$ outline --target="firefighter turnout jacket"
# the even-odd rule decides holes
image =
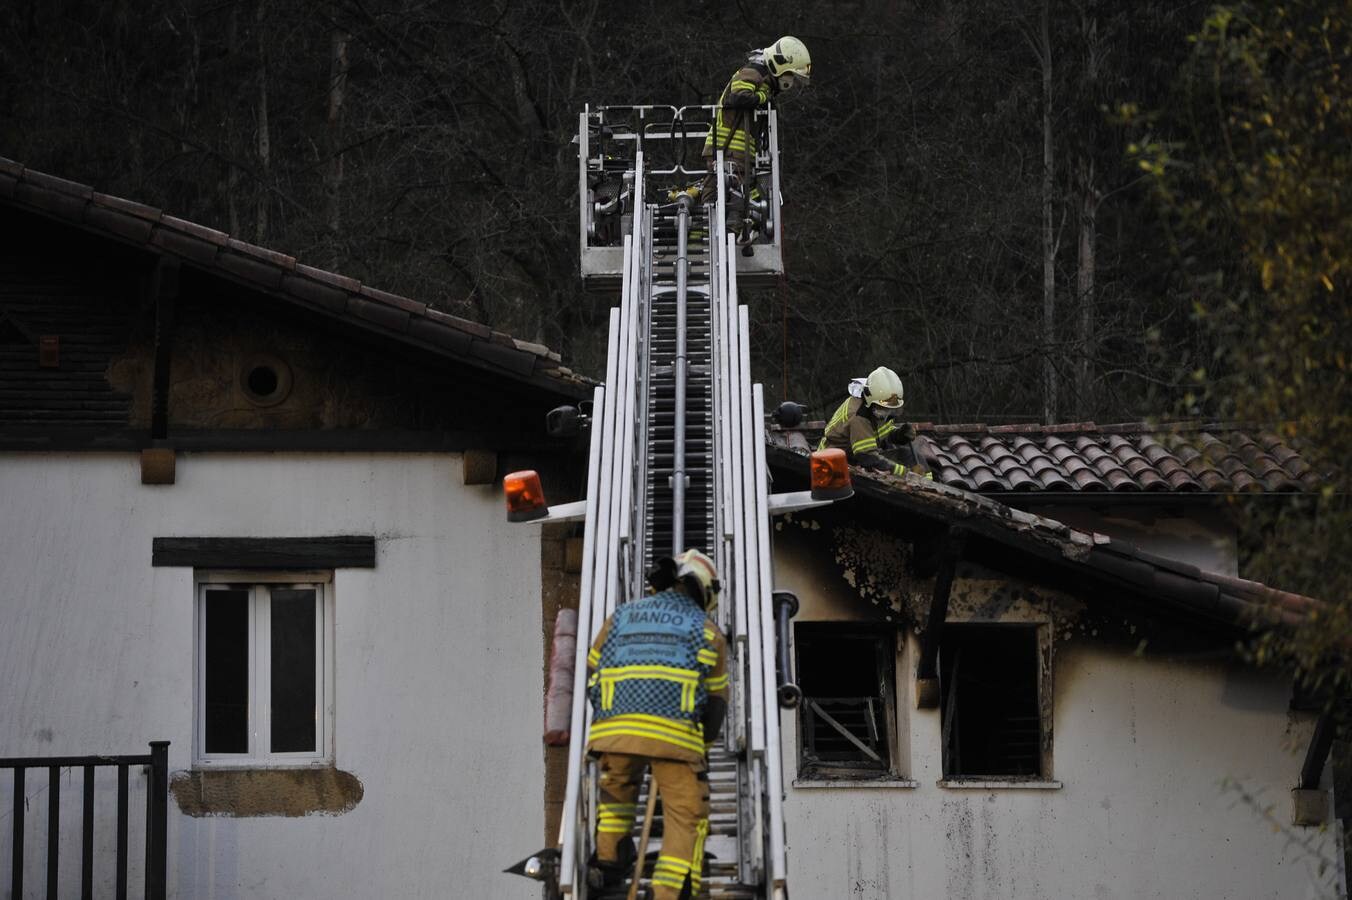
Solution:
[[[706,759],[706,745],[703,720],[708,699],[713,696],[727,701],[726,640],[701,607],[682,590],[670,589],[621,605],[603,626],[588,654],[588,695],[594,712],[587,749],[599,753],[620,753],[697,763]]]
[[[728,160],[744,161],[745,171],[750,171],[758,146],[754,130],[756,108],[766,107],[776,90],[774,81],[759,52],[752,55],[734,75],[721,94],[714,126],[704,145],[703,156],[712,159],[721,149]]]
[[[909,449],[901,439],[901,429],[895,421],[889,418],[877,422],[865,400],[858,397],[848,397],[837,409],[828,422],[818,449],[836,448],[844,450],[851,463],[868,469],[900,475],[912,470],[926,478],[933,477],[923,466],[913,464],[909,466],[887,458],[880,453],[895,441],[899,447]]]

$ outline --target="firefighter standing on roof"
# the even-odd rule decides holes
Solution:
[[[898,424],[893,418],[903,407],[903,384],[894,371],[885,367],[878,367],[865,379],[855,379],[850,386],[850,395],[837,409],[828,422],[818,449],[836,448],[844,450],[851,464],[900,476],[909,471],[927,478],[933,477],[910,443],[915,437],[914,428],[908,423]],[[902,461],[896,461],[883,454],[890,450]]]
[[[691,897],[699,893],[709,813],[707,747],[717,738],[725,712],[728,683],[725,639],[706,612],[714,608],[719,585],[712,560],[697,550],[687,550],[675,560],[663,559],[649,580],[659,592],[622,605],[604,624],[588,655],[588,695],[594,711],[587,750],[599,756],[600,780],[596,862],[606,885],[619,884],[633,864],[634,849],[630,838],[644,766],[649,767],[663,806],[663,840],[652,878],[654,900],[676,900],[688,883]]]

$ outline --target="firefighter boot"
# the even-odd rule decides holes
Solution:
[[[631,836],[617,843],[617,860],[599,860],[594,851],[587,864],[587,879],[589,887],[598,891],[622,886],[632,873],[637,852]]]

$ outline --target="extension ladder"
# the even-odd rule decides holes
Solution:
[[[546,896],[603,899],[626,897],[627,887],[602,891],[589,885],[587,863],[592,855],[597,799],[596,765],[584,754],[591,713],[586,694],[586,656],[591,643],[617,605],[644,594],[644,574],[656,560],[694,546],[714,558],[723,586],[715,618],[728,637],[729,709],[722,737],[709,753],[711,812],[701,897],[782,899],[787,896],[779,720],[780,675],[776,665],[777,647],[788,647],[776,632],[770,549],[770,515],[823,504],[806,493],[769,495],[765,454],[765,414],[762,387],[751,381],[747,307],[737,305],[739,258],[756,264],[755,250],[746,255],[727,231],[727,176],[719,153],[717,201],[706,205],[682,199],[669,203],[661,181],[704,174],[681,164],[645,173],[643,140],[628,159],[584,158],[596,112],[581,115],[582,202],[625,210],[619,306],[610,310],[607,376],[593,397],[586,501],[580,503],[585,525],[567,784],[558,841]],[[624,186],[618,200],[596,201],[586,181],[589,163]],[[778,204],[777,142],[771,113],[765,184],[772,185],[771,206]],[[643,880],[646,887],[661,841],[660,814],[652,825]],[[647,784],[638,801],[635,840],[643,827]],[[667,126],[667,136],[689,139],[690,124]],[[777,213],[761,231],[774,231]]]

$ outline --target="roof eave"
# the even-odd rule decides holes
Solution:
[[[590,398],[595,383],[561,365],[558,356],[542,346],[521,341],[477,323],[437,311],[419,302],[367,286],[354,279],[301,264],[288,255],[231,238],[225,233],[165,214],[158,209],[95,191],[87,186],[29,169],[14,161],[0,157],[0,203],[121,244],[163,256],[303,309],[463,364],[574,400]]]
[[[1019,551],[1062,564],[1096,580],[1108,582],[1154,603],[1174,604],[1219,625],[1243,629],[1295,626],[1321,605],[1318,600],[1198,568],[1187,563],[1145,553],[1133,545],[1102,534],[1075,529],[1055,520],[1013,508],[988,497],[910,475],[898,476],[855,471],[853,481],[855,492],[864,498],[947,523]],[[807,460],[804,454],[783,446],[767,446],[768,463],[803,475]]]

